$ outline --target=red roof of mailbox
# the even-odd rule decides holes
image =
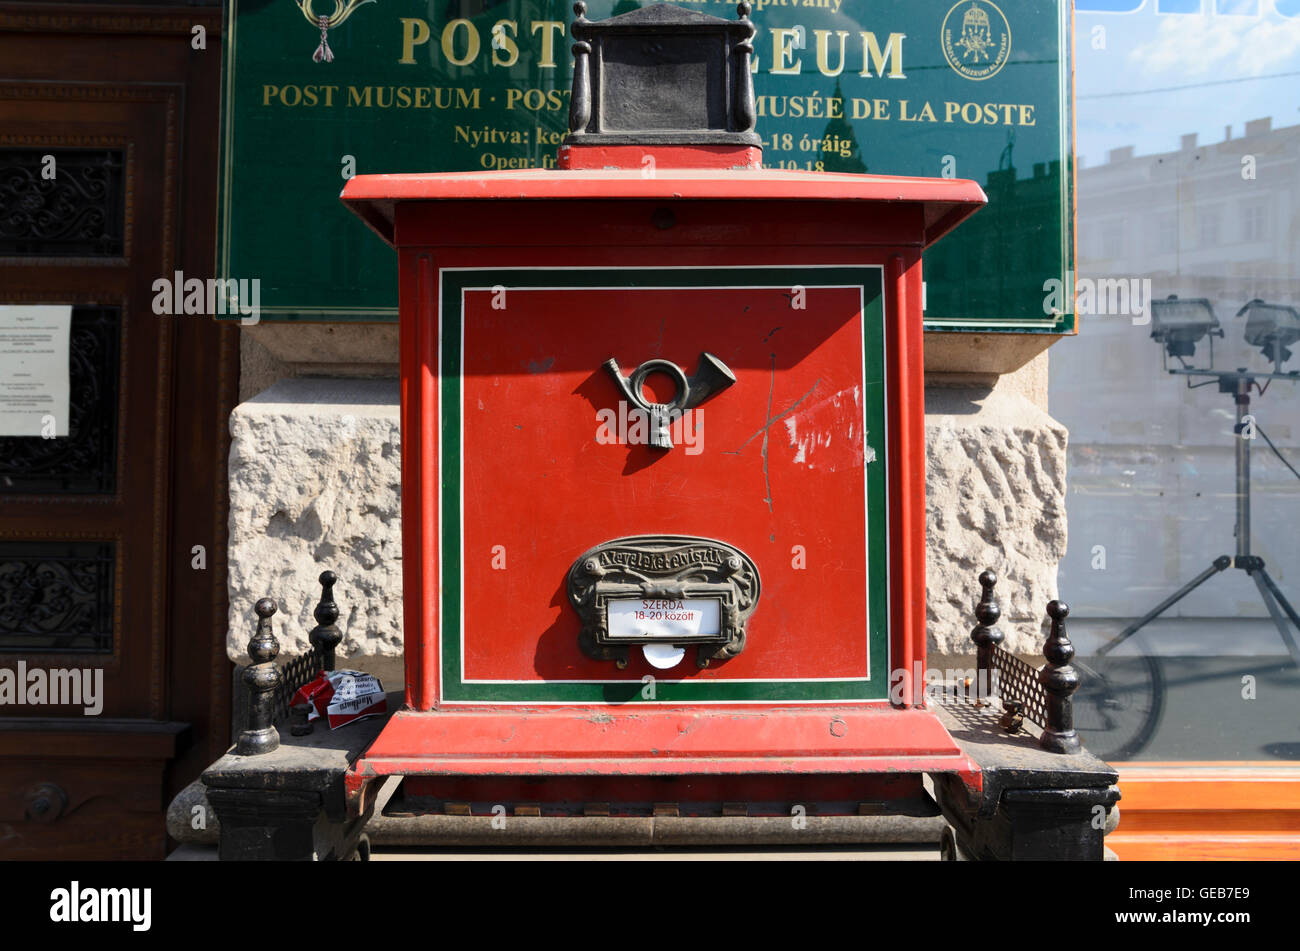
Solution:
[[[528,169],[512,171],[361,175],[348,180],[340,199],[388,243],[393,244],[394,204],[400,201],[480,200],[744,200],[913,203],[924,205],[925,245],[929,246],[987,203],[978,183],[969,180],[762,169],[661,169],[646,177],[639,169],[573,170]]]

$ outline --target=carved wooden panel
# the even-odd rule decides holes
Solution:
[[[126,244],[126,158],[123,149],[21,148],[0,148],[0,257],[122,257]]]
[[[0,165],[20,166],[0,204],[0,298],[6,303],[62,303],[74,306],[70,437],[51,445],[0,443],[0,666],[103,668],[103,716],[84,718],[79,710],[7,707],[0,735],[0,794],[17,786],[17,802],[0,800],[0,857],[161,858],[166,844],[160,806],[228,746],[229,663],[225,656],[225,427],[237,378],[237,330],[194,318],[157,318],[151,311],[152,283],[163,275],[210,276],[214,251],[222,15],[217,3],[81,4],[0,1]],[[10,218],[20,198],[30,213],[58,200],[32,177],[32,155],[54,154],[60,178],[78,160],[108,159],[105,195],[83,180],[82,203],[108,203],[101,229],[40,231],[37,222]],[[56,782],[68,793],[69,813],[54,823],[26,821],[21,792],[34,783]],[[140,727],[174,726],[165,748],[138,750]],[[76,198],[66,196],[63,222],[77,219]],[[206,568],[191,565],[195,545],[207,550]],[[207,31],[207,49],[192,46],[194,27]],[[172,734],[189,724],[189,740],[181,747]],[[69,733],[89,720],[98,730]]]
[[[79,541],[0,541],[0,652],[51,653],[111,652],[113,644],[115,549],[113,542]]]

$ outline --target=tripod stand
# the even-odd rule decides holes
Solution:
[[[1255,583],[1263,602],[1296,666],[1300,666],[1300,649],[1287,624],[1287,617],[1300,631],[1300,617],[1267,572],[1262,558],[1251,553],[1251,503],[1250,450],[1252,439],[1246,435],[1251,386],[1257,386],[1256,378],[1298,380],[1295,373],[1251,374],[1243,368],[1234,372],[1170,368],[1169,373],[1191,376],[1205,376],[1217,379],[1220,393],[1233,393],[1235,400],[1237,422],[1233,432],[1237,434],[1235,451],[1236,473],[1236,556],[1221,555],[1205,570],[1141,618],[1134,622],[1097,650],[1097,656],[1105,656],[1147,624],[1192,592],[1208,579],[1232,567],[1245,571]]]

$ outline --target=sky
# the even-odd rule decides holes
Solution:
[[[1088,166],[1103,163],[1109,149],[1132,144],[1139,155],[1176,150],[1183,133],[1198,132],[1201,145],[1223,141],[1225,126],[1232,125],[1234,137],[1240,137],[1247,120],[1271,116],[1274,128],[1300,124],[1300,0],[1178,0],[1174,3],[1155,0],[1078,0],[1076,7],[1076,65],[1077,153]],[[1170,8],[1201,10],[1197,13],[1170,13]],[[1106,7],[1113,11],[1137,8],[1131,12],[1098,12]]]

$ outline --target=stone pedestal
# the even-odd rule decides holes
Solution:
[[[946,859],[1011,861],[1015,860],[1100,861],[1105,858],[1104,836],[1114,824],[1111,815],[1120,797],[1115,769],[1085,751],[1071,754],[1048,753],[1038,746],[1038,728],[1026,721],[1026,731],[1012,736],[998,726],[996,713],[962,705],[939,707],[940,717],[963,751],[982,768],[983,795],[973,800],[954,776],[936,777],[935,797],[953,832],[945,838],[942,850]]]
[[[298,738],[285,729],[281,729],[281,745],[273,752],[246,757],[229,752],[205,771],[200,779],[219,824],[219,856],[221,860],[348,860],[367,857],[369,847],[362,834],[373,812],[373,801],[367,802],[359,815],[349,818],[343,783],[345,772],[372,742],[387,721],[387,716],[360,720],[334,731],[318,720],[313,733]],[[400,692],[387,696],[390,714],[403,703]]]

